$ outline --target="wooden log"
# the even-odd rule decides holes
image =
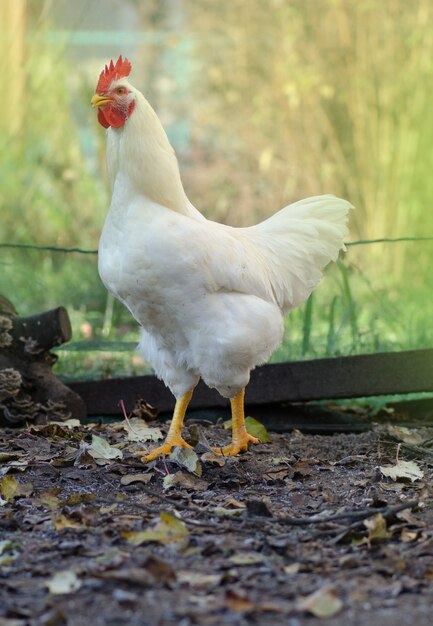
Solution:
[[[72,336],[72,331],[69,317],[65,308],[63,306],[35,315],[23,318],[17,317],[13,317],[13,324],[9,333],[12,338],[12,342],[15,350],[19,350],[29,354],[37,354],[45,352],[70,340]]]
[[[6,424],[30,421],[46,421],[50,419],[62,420],[71,417],[82,419],[86,416],[85,404],[79,395],[60,382],[52,372],[52,367],[58,357],[49,350],[71,339],[71,326],[66,309],[61,307],[32,316],[23,318],[19,317],[13,305],[5,297],[0,295],[0,423]]]
[[[429,391],[433,391],[433,350],[422,350],[329,358],[297,362],[265,365],[253,371],[246,393],[246,407],[286,402],[302,402],[315,400],[362,397]],[[120,400],[124,401],[127,410],[131,411],[137,401],[142,398],[161,412],[170,411],[174,405],[173,396],[163,383],[154,376],[121,378],[97,381],[71,383],[70,387],[86,401],[88,415],[121,415]],[[195,391],[190,409],[228,407],[228,401],[200,382]]]

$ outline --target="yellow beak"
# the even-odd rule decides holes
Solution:
[[[112,99],[104,95],[100,95],[96,94],[92,97],[91,101],[91,105],[94,107],[98,107],[103,106],[113,101],[112,100]]]

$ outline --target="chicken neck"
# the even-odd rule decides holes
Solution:
[[[165,132],[155,112],[142,94],[135,89],[135,107],[127,122],[121,128],[108,128],[107,133],[107,169],[112,188],[116,186],[116,181],[121,174],[127,178],[130,193],[140,195],[155,203],[195,219],[205,220],[202,215],[191,203],[186,195],[181,180],[177,158]]]

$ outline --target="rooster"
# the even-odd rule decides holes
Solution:
[[[331,195],[311,197],[285,207],[268,219],[251,227],[235,228],[208,220],[190,202],[184,190],[175,153],[157,116],[145,97],[127,79],[131,71],[131,63],[120,56],[116,62],[111,61],[102,71],[91,104],[97,108],[98,121],[107,131],[107,170],[112,192],[111,205],[100,237],[98,269],[103,283],[129,310],[141,328],[140,353],[174,394],[176,401],[173,416],[165,442],[149,453],[143,452],[143,463],[168,454],[174,446],[190,447],[182,436],[182,426],[189,401],[200,378],[230,401],[232,414],[232,441],[228,446],[214,450],[219,454],[235,456],[260,441],[245,430],[244,393],[252,369],[265,362],[282,341],[285,313],[306,300],[321,279],[323,267],[337,258],[347,231],[348,202]]]

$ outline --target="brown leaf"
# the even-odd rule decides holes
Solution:
[[[67,594],[73,593],[81,587],[82,584],[73,570],[64,570],[63,571],[57,572],[51,579],[47,581],[46,585],[50,593],[54,595]]]
[[[175,581],[177,576],[175,570],[166,562],[156,557],[151,555],[145,561],[144,565],[147,569],[152,575],[156,581],[163,584],[167,584],[171,583]]]
[[[60,531],[66,528],[78,529],[83,530],[84,526],[75,520],[69,518],[62,514],[53,517],[52,519],[56,531]]]
[[[216,455],[213,451],[209,451],[204,453],[203,453],[200,458],[202,462],[206,463],[206,462],[219,467],[223,467],[226,463],[226,458],[222,456]]]
[[[139,399],[136,403],[132,411],[132,416],[143,419],[149,421],[155,420],[158,414],[158,410],[150,404],[146,402],[142,399]]]
[[[428,432],[427,436],[424,432],[423,434],[417,429],[411,429],[406,427],[388,424],[387,423],[386,429],[389,434],[399,440],[407,444],[419,446],[424,442],[424,440],[431,437],[431,432]]]
[[[227,605],[232,611],[239,612],[246,612],[254,610],[256,608],[256,604],[243,595],[241,595],[231,590],[227,590],[225,596],[226,601]]]
[[[131,568],[113,569],[97,573],[98,578],[103,578],[101,579],[123,582],[133,585],[133,584],[145,587],[150,587],[154,586],[155,581],[153,577],[147,569],[139,567],[129,567]]]
[[[180,446],[175,446],[172,451],[170,455],[168,456],[168,460],[177,463],[180,467],[184,468],[189,472],[194,474],[198,476],[202,476],[202,468],[197,455],[193,449]]]
[[[52,510],[58,509],[61,504],[60,498],[58,498],[58,494],[61,492],[61,488],[53,488],[48,490],[39,495],[38,501],[48,508]]]
[[[264,563],[267,560],[266,557],[259,553],[255,552],[238,552],[227,559],[235,565],[242,566],[255,565]]]
[[[224,503],[224,507],[228,508],[230,507],[238,509],[244,509],[246,508],[246,504],[237,500],[234,498],[230,498]]]
[[[92,493],[84,492],[77,492],[69,495],[63,502],[69,506],[75,506],[79,504],[92,502],[96,499],[96,495]]]
[[[181,570],[177,572],[177,579],[180,584],[188,585],[189,587],[193,587],[197,589],[207,589],[220,585],[223,575],[221,574],[208,574],[200,571],[192,570]]]
[[[123,531],[122,535],[130,544],[138,546],[150,542],[155,542],[163,544],[178,543],[186,540],[189,533],[185,524],[173,515],[165,512],[161,512],[159,521],[154,527],[145,531]]]
[[[411,531],[405,528],[403,528],[401,532],[400,537],[401,541],[405,542],[406,543],[412,542],[417,540],[419,533],[419,531]]]
[[[311,464],[308,460],[300,459],[296,463],[292,465],[293,477],[299,477],[310,476],[313,474],[313,470]]]
[[[164,490],[167,490],[176,487],[184,488],[189,490],[196,491],[204,491],[209,487],[209,483],[195,476],[190,474],[186,474],[182,471],[178,471],[177,473],[171,474],[166,475],[163,480],[163,486]]]
[[[148,473],[128,474],[121,477],[120,483],[125,486],[129,485],[133,483],[140,482],[146,484],[152,479],[154,473],[150,472]]]
[[[387,529],[387,523],[385,519],[381,513],[379,513],[368,519],[364,520],[364,525],[368,530],[368,540],[370,543],[374,541],[378,541],[382,540],[387,539],[391,536]]]
[[[422,478],[423,478],[424,474],[423,470],[413,461],[402,461],[398,460],[394,466],[380,466],[379,468],[383,475],[387,477],[391,478],[395,481],[400,480],[409,480],[413,482]]]
[[[96,460],[110,460],[118,458],[123,458],[123,454],[121,450],[109,444],[107,440],[94,434],[92,436],[92,441],[91,445],[88,449],[88,453]]]
[[[162,430],[156,427],[149,427],[145,421],[138,417],[133,417],[129,420],[124,422],[123,426],[129,435],[127,437],[129,441],[136,442],[154,442],[163,438]]]
[[[17,480],[13,475],[5,475],[0,481],[0,495],[8,502],[12,502],[16,498],[22,497],[26,497],[30,496],[33,492],[33,487],[31,483],[22,483]]]
[[[226,591],[225,598],[226,604],[232,611],[240,613],[246,613],[254,611],[258,611],[262,612],[266,611],[273,612],[287,612],[288,608],[287,604],[276,602],[266,601],[255,602],[249,598],[246,592],[229,589]]]
[[[298,601],[298,610],[308,612],[317,617],[322,618],[327,618],[335,615],[340,612],[343,607],[343,603],[340,598],[336,595],[336,591],[334,587],[326,585],[313,593],[303,598]]]

